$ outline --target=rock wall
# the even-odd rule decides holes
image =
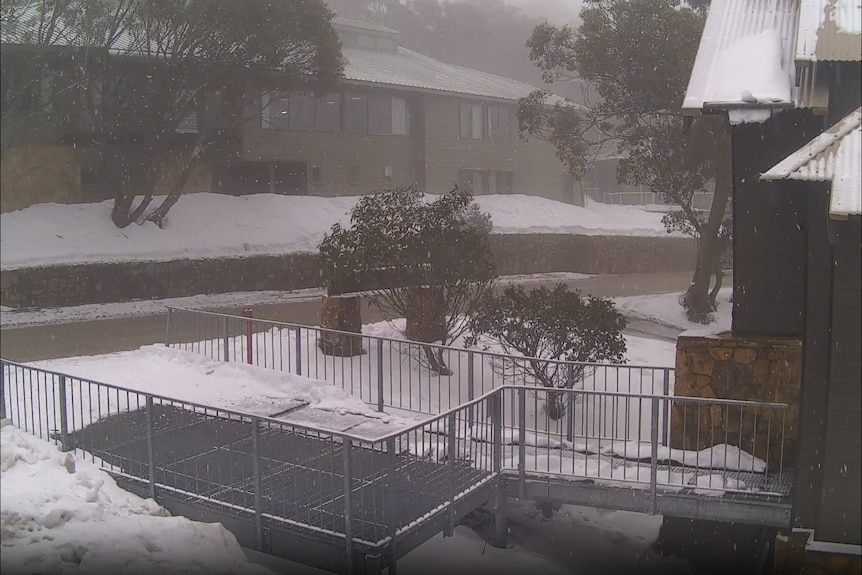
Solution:
[[[672,447],[683,449],[701,449],[724,442],[737,446],[767,461],[770,468],[793,466],[798,425],[802,359],[802,342],[796,339],[741,338],[726,333],[715,336],[690,336],[683,334],[677,340],[675,396],[730,399],[763,402],[785,403],[789,405],[787,411],[775,408],[741,409],[736,407],[706,406],[682,402],[675,404],[671,416]]]
[[[320,268],[314,253],[292,253],[290,254],[206,259],[47,266],[4,270],[0,276],[0,304],[14,308],[55,307],[242,291],[291,290],[320,287]],[[679,238],[576,236],[542,234],[492,235],[494,255],[501,275],[567,271],[594,274],[689,271],[694,267],[695,247],[692,240]]]

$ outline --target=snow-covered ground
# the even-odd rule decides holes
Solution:
[[[220,524],[194,522],[183,517],[173,517],[151,499],[145,500],[118,487],[113,479],[95,464],[69,453],[62,453],[54,445],[23,432],[12,426],[6,426],[0,432],[0,466],[2,486],[0,493],[0,537],[2,544],[0,555],[0,571],[11,574],[38,573],[68,573],[93,574],[122,573],[234,573],[244,575],[266,575],[272,572],[261,566],[250,563],[235,537]]]
[[[268,194],[235,197],[226,195],[202,193],[185,195],[169,214],[165,230],[149,222],[118,230],[110,221],[111,202],[72,205],[40,204],[0,215],[0,268],[5,269],[53,264],[125,261],[154,261],[315,251],[324,234],[337,222],[348,223],[348,211],[356,204],[358,197],[325,198],[312,196],[287,196]],[[633,206],[618,206],[593,203],[584,208],[534,196],[517,195],[491,195],[476,197],[480,208],[491,214],[495,233],[572,233],[596,235],[666,236],[661,220],[662,214],[649,212]]]
[[[686,316],[684,308],[681,303],[684,293],[669,293],[644,296],[620,297],[614,299],[618,309],[626,315],[643,319],[682,330],[701,329],[705,328],[716,331],[726,331],[731,329],[732,309],[732,287],[725,287],[720,290],[717,297],[717,310],[713,313],[714,319],[710,324],[706,325],[691,322]]]

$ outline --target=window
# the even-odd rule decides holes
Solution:
[[[354,92],[347,92],[345,98],[345,131],[348,133],[368,133],[368,99],[366,95]]]
[[[330,92],[316,98],[315,107],[315,129],[319,131],[330,132],[335,132],[340,131],[341,127],[340,112],[340,94],[336,92]]]
[[[463,139],[471,139],[478,140],[482,139],[483,129],[483,121],[482,114],[483,108],[482,104],[466,102],[462,102],[460,106],[460,137]]]
[[[461,169],[461,186],[475,195],[492,194],[509,194],[513,193],[513,175],[511,171],[497,171],[470,169]]]
[[[370,96],[368,100],[368,132],[372,134],[392,134],[392,122],[393,118],[392,107],[392,98],[387,96]]]
[[[300,93],[298,94],[292,94],[289,99],[288,113],[289,119],[289,129],[296,130],[313,130],[315,122],[314,115],[315,107],[314,96]]]
[[[489,105],[487,109],[488,114],[488,139],[491,141],[511,141],[511,115],[508,107],[497,105]]]
[[[311,166],[311,182],[314,184],[322,184],[323,182],[322,168],[319,166]]]
[[[359,184],[360,182],[360,169],[358,164],[349,164],[348,167],[348,183],[352,185]]]
[[[493,172],[489,172],[489,194],[510,194],[513,192],[512,171],[495,171]]]
[[[391,133],[395,135],[408,135],[408,120],[407,103],[404,98],[392,97],[391,112]]]
[[[391,165],[386,165],[383,170],[384,174],[384,180],[388,183],[392,182],[393,176],[393,169]]]
[[[262,97],[261,103],[262,117],[262,128],[286,130],[289,128],[289,98],[287,94],[283,92],[265,92]]]

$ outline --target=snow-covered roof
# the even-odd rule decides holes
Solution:
[[[462,94],[502,100],[516,100],[526,96],[538,88],[525,83],[495,75],[445,63],[402,47],[397,48],[397,52],[378,51],[360,48],[344,47],[343,54],[346,60],[344,78],[349,81],[377,85],[400,86],[418,90],[454,94]],[[549,103],[560,101],[559,97],[553,96]]]
[[[697,115],[706,107],[718,109],[733,109],[756,108],[765,110],[792,106],[795,77],[795,51],[799,5],[799,0],[712,0],[683,105],[683,114]],[[763,121],[763,114],[758,114],[753,121]]]
[[[858,108],[850,114],[759,177],[766,181],[790,179],[791,180],[832,182],[830,205],[830,216],[862,215],[862,108]]]
[[[383,33],[390,35],[400,35],[399,31],[380,25],[362,20],[347,18],[338,16],[332,19],[332,24],[336,27],[340,27],[351,28]]]
[[[796,58],[800,61],[862,61],[862,3],[858,0],[801,0]]]

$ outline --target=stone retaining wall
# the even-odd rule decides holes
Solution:
[[[757,409],[713,406],[709,407],[683,403],[675,404],[671,416],[672,447],[680,449],[702,449],[724,442],[734,445],[767,461],[769,468],[794,467],[802,362],[802,342],[797,339],[744,338],[725,333],[707,337],[680,335],[677,341],[675,395],[680,396],[785,403],[790,407],[786,410],[761,408]]]
[[[129,262],[49,266],[4,270],[0,276],[0,304],[16,308],[44,308],[242,291],[289,290],[320,287],[320,273],[316,255],[308,253],[150,262]],[[695,262],[695,245],[691,239],[663,237],[586,236],[543,234],[492,235],[495,257],[500,275],[554,272],[575,272],[595,274],[690,271]]]

